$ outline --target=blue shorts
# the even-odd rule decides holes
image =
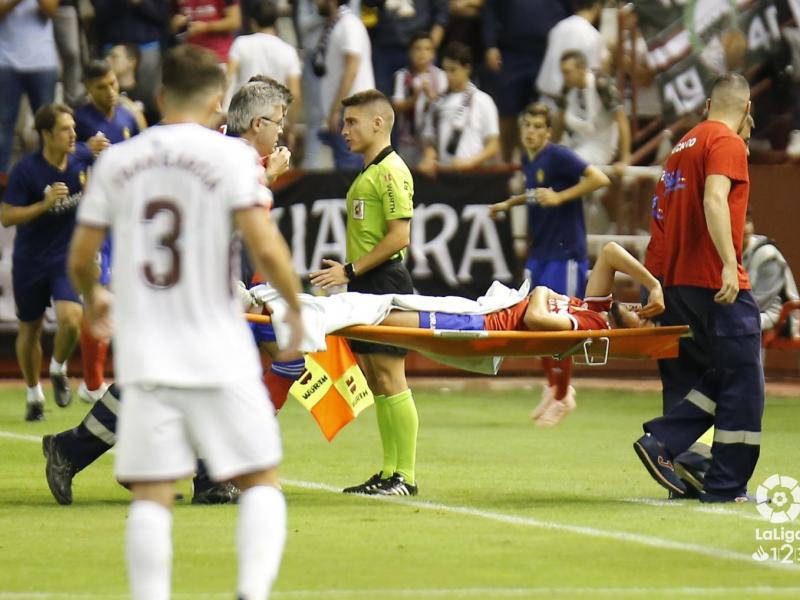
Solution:
[[[19,320],[23,322],[31,322],[40,319],[52,301],[68,301],[81,303],[79,296],[72,286],[68,278],[64,263],[54,266],[47,266],[43,268],[37,265],[14,264],[12,270],[12,278],[14,297]]]
[[[249,324],[256,343],[258,344],[262,342],[276,342],[276,337],[274,329],[271,323],[258,323],[250,322]]]
[[[438,312],[419,312],[420,328],[427,329],[464,331],[479,331],[485,329],[485,316],[480,314],[458,314]]]
[[[588,260],[541,260],[529,258],[526,264],[526,271],[525,275],[531,282],[532,287],[539,286],[545,286],[558,293],[578,298],[583,298],[585,294],[588,266]]]

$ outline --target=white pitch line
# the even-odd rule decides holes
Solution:
[[[0,431],[0,437],[4,438],[41,443],[43,437],[30,435],[23,434],[19,434],[11,432]]]
[[[745,520],[752,520],[764,524],[768,523],[763,517],[746,513],[716,505],[702,505],[693,504],[691,500],[687,501],[664,500],[644,498],[627,498],[622,501],[627,503],[641,505],[658,507],[677,508],[693,512],[707,514],[722,516],[730,516]]]
[[[449,505],[426,501],[414,500],[403,497],[375,496],[363,496],[368,499],[391,502],[416,508],[476,517],[487,520],[520,526],[567,532],[588,537],[601,538],[637,544],[656,548],[687,552],[707,556],[715,559],[730,560],[777,569],[800,571],[800,565],[794,563],[789,564],[772,561],[756,562],[750,554],[640,534],[567,524],[483,510],[471,507]],[[283,484],[304,489],[319,490],[341,494],[341,489],[327,484],[288,479],[281,479]]]
[[[800,571],[800,564],[793,563],[789,564],[775,561],[756,562],[750,554],[735,551],[634,533],[561,523],[479,509],[474,507],[450,505],[401,497],[377,496],[369,495],[362,498],[378,501],[389,502],[416,508],[475,517],[486,520],[519,526],[556,531],[562,531],[583,536],[625,542],[654,548],[692,553],[720,560],[728,560],[746,563],[750,565],[782,570]],[[340,494],[342,488],[323,483],[281,478],[281,483],[286,486],[312,490],[317,490]],[[41,437],[0,431],[0,437],[29,441],[41,442]]]
[[[693,597],[719,595],[728,596],[732,594],[749,595],[782,595],[795,596],[800,595],[800,587],[747,586],[743,587],[539,587],[517,588],[485,588],[377,589],[297,590],[273,591],[270,597],[276,600],[283,598],[301,598],[384,597],[415,598],[434,597],[475,596],[481,598],[491,597],[584,596],[630,596],[671,595]],[[126,594],[45,592],[22,592],[0,591],[0,600],[91,600],[99,598],[106,600],[123,600],[130,597]],[[173,599],[211,600],[228,600],[231,592],[209,593],[172,592]]]

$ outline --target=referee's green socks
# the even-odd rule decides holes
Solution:
[[[387,405],[394,447],[396,459],[396,466],[394,470],[402,475],[409,484],[415,485],[415,470],[417,438],[419,425],[417,410],[413,398],[411,390],[408,389],[397,394],[383,398],[381,403]]]
[[[383,450],[383,464],[381,470],[381,477],[385,479],[389,478],[395,472],[397,464],[397,451],[393,434],[390,406],[385,395],[375,395],[374,400],[380,437]]]

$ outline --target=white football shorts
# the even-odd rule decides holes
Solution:
[[[213,480],[224,481],[236,476],[278,466],[282,458],[280,434],[273,408],[262,380],[225,384],[218,387],[184,388],[131,383],[122,389],[117,436],[115,474],[120,482],[168,481],[180,479],[194,473],[198,456],[203,459]]]

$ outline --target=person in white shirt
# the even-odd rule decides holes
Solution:
[[[436,99],[447,90],[447,78],[444,72],[434,64],[435,56],[435,48],[430,33],[423,31],[414,34],[409,50],[410,63],[408,67],[398,70],[394,76],[394,92],[392,98],[392,104],[397,116],[397,134],[398,138],[397,151],[408,165],[415,166],[420,162],[423,148],[421,137],[427,115]]]
[[[326,130],[320,131],[320,139],[333,149],[335,167],[340,170],[359,170],[364,165],[361,156],[350,152],[341,135],[342,117],[341,100],[356,93],[375,87],[369,35],[362,21],[348,6],[348,0],[316,0],[318,12],[327,19],[312,59],[312,67],[315,75],[320,78],[320,101],[326,113]]]
[[[237,593],[240,600],[265,600],[279,567],[286,531],[286,506],[278,486],[277,467],[282,455],[277,423],[261,378],[261,364],[237,296],[231,257],[238,254],[231,235],[238,229],[258,267],[290,304],[286,320],[294,333],[287,349],[295,349],[303,332],[296,295],[300,288],[287,247],[263,206],[266,192],[261,184],[259,158],[251,146],[203,127],[218,107],[224,92],[224,75],[213,52],[188,44],[170,50],[164,57],[160,97],[165,123],[106,150],[97,161],[81,206],[69,258],[69,275],[85,301],[87,318],[96,336],[107,337],[112,333],[111,310],[113,301],[115,372],[125,400],[120,409],[115,473],[118,480],[130,485],[133,500],[127,521],[125,548],[132,600],[169,600],[171,584],[171,510],[175,481],[193,473],[197,454],[202,455],[214,481],[232,480],[242,489],[236,540],[239,563]],[[113,257],[113,295],[98,283],[94,258],[109,229],[120,249]]]
[[[54,101],[56,83],[58,79],[59,63],[53,29],[52,19],[58,14],[59,0],[8,0],[0,3],[0,189],[5,187],[12,154],[14,131],[23,91],[28,98],[33,114],[41,107]]]
[[[263,0],[253,4],[250,10],[250,16],[254,33],[237,37],[229,51],[227,72],[232,81],[235,89],[240,89],[253,75],[264,75],[275,80],[288,88],[295,100],[288,116],[288,123],[295,123],[301,100],[301,62],[296,48],[276,35],[275,23],[278,17],[278,10],[274,0]]]
[[[560,63],[561,56],[568,50],[579,50],[586,56],[589,68],[594,71],[600,71],[608,57],[608,53],[600,33],[595,26],[599,19],[603,6],[602,0],[574,0],[575,14],[560,21],[551,29],[548,35],[546,52],[536,80],[536,86],[540,96],[540,101],[545,103],[552,109],[556,109],[556,100],[563,95],[563,79]]]
[[[570,50],[563,54],[560,61],[566,95],[561,114],[561,122],[570,135],[568,146],[587,162],[596,165],[613,165],[616,173],[621,176],[630,161],[631,136],[629,121],[620,100],[618,92],[612,80],[606,76],[596,74],[588,68],[586,56],[580,51]]]
[[[472,53],[469,47],[459,42],[451,42],[444,51],[442,63],[448,82],[447,92],[439,98],[429,112],[423,137],[425,146],[423,158],[418,169],[431,177],[441,170],[465,171],[489,164],[498,156],[500,150],[498,109],[491,97],[476,87],[470,80],[473,62]]]

